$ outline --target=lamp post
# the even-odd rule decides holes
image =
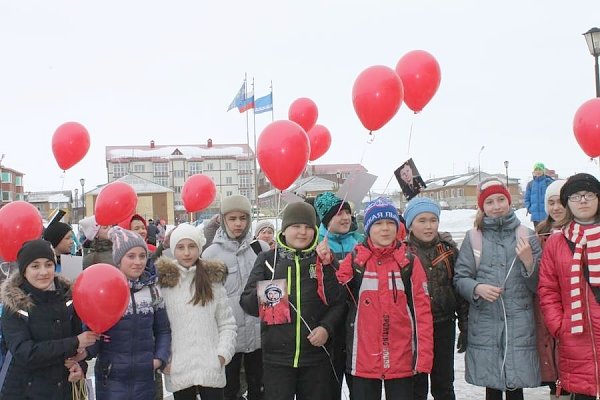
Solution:
[[[337,171],[336,174],[337,190],[339,190],[340,186],[341,171]]]
[[[589,30],[583,34],[586,40],[589,50],[591,54],[595,59],[595,75],[596,93],[596,97],[600,97],[600,71],[599,64],[598,60],[600,55],[600,28],[594,27]]]
[[[478,157],[478,178],[480,184],[481,182],[481,154],[485,147],[486,146],[482,145],[479,152]]]
[[[82,204],[83,217],[84,219],[86,215],[85,206],[85,190],[84,192],[85,179],[83,178],[80,179],[81,190]]]
[[[505,170],[506,178],[506,184],[508,190],[509,184],[508,171],[509,161],[504,161]]]
[[[75,215],[76,219],[79,220],[79,203],[78,192],[78,188],[75,188],[74,191],[74,201]]]

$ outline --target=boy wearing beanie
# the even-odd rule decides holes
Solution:
[[[259,252],[269,250],[269,246],[264,242],[258,240],[257,252],[251,245],[254,239],[251,230],[251,203],[245,196],[234,195],[224,198],[221,203],[220,218],[220,225],[216,232],[211,245],[204,250],[203,258],[207,260],[218,260],[226,265],[228,273],[225,284],[230,304],[237,323],[237,334],[236,353],[231,361],[226,367],[226,384],[224,392],[224,400],[238,400],[240,388],[240,370],[243,362],[248,386],[248,400],[262,400],[262,361],[260,331],[260,322],[258,318],[244,313],[240,305],[240,298],[256,259]]]
[[[460,354],[466,350],[466,336],[468,312],[468,303],[457,294],[453,286],[454,268],[458,251],[456,244],[449,233],[445,232],[439,233],[439,221],[441,210],[438,203],[427,197],[417,197],[408,202],[404,212],[404,216],[409,233],[407,237],[407,242],[410,248],[418,257],[426,272],[429,292],[432,299],[431,306],[433,321],[434,355],[432,371],[429,378],[431,385],[431,392],[434,399],[439,400],[455,399],[454,386],[454,347],[456,332],[455,321],[458,317],[460,333],[457,347]],[[426,400],[429,389],[428,374],[418,374],[415,378],[415,400]]]
[[[365,212],[365,230],[368,240],[356,246],[354,251],[343,260],[336,274],[339,282],[351,293],[351,305],[347,320],[351,327],[346,345],[348,352],[347,369],[352,374],[353,400],[379,399],[383,377],[386,398],[413,398],[414,392],[413,378],[416,373],[427,373],[431,371],[433,356],[433,326],[430,301],[427,288],[427,278],[420,261],[409,252],[405,244],[396,239],[400,220],[396,207],[387,198],[378,198],[367,205]]]
[[[329,264],[335,261],[330,251],[317,252],[317,228],[314,208],[309,203],[299,202],[287,205],[283,212],[282,229],[278,236],[276,249],[259,254],[240,301],[243,308],[248,314],[259,316],[259,308],[257,289],[259,281],[285,280],[288,293],[290,323],[276,324],[261,323],[262,336],[265,397],[271,400],[286,400],[296,398],[300,400],[329,400],[334,398],[332,391],[334,376],[330,363],[331,339],[335,334],[335,328],[343,317],[344,303],[335,275],[335,269]]]
[[[71,250],[74,242],[72,229],[70,225],[57,221],[56,221],[49,224],[44,230],[42,238],[50,242],[54,249],[54,251],[57,257],[56,270],[57,274],[61,272],[60,256],[63,254],[71,254]]]
[[[97,357],[95,371],[96,387],[96,399],[101,400],[125,398],[125,393],[135,393],[135,398],[154,399],[156,394],[155,371],[165,367],[171,356],[171,330],[163,299],[157,284],[157,278],[153,265],[147,268],[148,250],[145,240],[139,234],[116,226],[110,229],[108,234],[113,245],[113,262],[127,278],[130,290],[129,304],[123,317],[105,333],[111,340],[89,348],[89,359]]]
[[[544,204],[545,193],[548,187],[553,181],[553,179],[545,174],[546,169],[544,164],[540,162],[535,162],[533,169],[533,178],[527,185],[524,200],[525,206],[528,212],[531,216],[531,220],[535,226],[546,218],[547,214],[545,210],[545,202]]]

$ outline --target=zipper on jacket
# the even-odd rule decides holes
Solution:
[[[135,346],[137,335],[137,329],[136,318],[137,310],[135,297],[133,287],[130,291],[130,294],[132,305],[133,333],[132,335],[133,341],[131,355],[131,377],[135,377]],[[130,383],[128,390],[129,389],[130,398],[134,397],[132,391],[133,387]]]
[[[590,336],[592,343],[592,347],[594,358],[595,377],[596,389],[596,399],[600,400],[600,392],[599,371],[597,355],[594,333],[591,317],[589,301],[589,288],[585,287],[585,296],[586,302],[587,318],[590,331]]]
[[[296,346],[293,367],[297,369],[300,355],[301,315],[301,308],[300,271],[300,267],[299,260],[297,255],[295,255],[294,258],[296,268],[295,271],[296,285],[295,283],[296,297]]]

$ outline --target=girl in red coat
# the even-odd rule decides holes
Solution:
[[[413,399],[413,376],[418,373],[431,373],[433,358],[433,324],[425,272],[418,258],[408,252],[406,245],[397,240],[397,231],[400,223],[398,212],[391,202],[384,198],[378,198],[367,206],[365,212],[365,231],[367,238],[365,242],[356,246],[355,250],[343,260],[336,274],[340,283],[346,286],[352,298],[347,321],[347,369],[353,377],[353,400],[381,400],[381,384],[385,386],[386,399]],[[327,245],[325,240],[320,246]]]
[[[558,341],[559,363],[559,379],[557,383],[557,395],[562,387],[572,393],[572,399],[578,400],[600,398],[600,211],[598,205],[600,190],[600,182],[591,175],[582,173],[571,176],[560,190],[560,201],[566,209],[566,217],[559,223],[563,230],[550,236],[545,245],[541,263],[538,292],[542,312],[547,329]]]

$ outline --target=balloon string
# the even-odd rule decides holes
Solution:
[[[64,190],[65,181],[66,175],[66,170],[63,170],[63,174],[61,176],[62,180],[61,185],[61,191]]]
[[[388,181],[383,192],[384,195],[386,193],[390,183],[391,183],[391,182],[395,175],[393,173],[392,175]]]
[[[413,118],[411,119],[411,123],[409,132],[408,143],[407,155],[410,159],[410,152],[412,135],[413,129],[414,119],[414,115],[413,113]]]
[[[278,190],[277,205],[277,212],[276,214],[277,216],[275,220],[275,232],[279,232],[279,226],[278,226],[281,203],[282,190]],[[276,236],[275,241],[274,255],[273,264],[273,268],[271,282],[274,278],[274,269],[276,265],[278,249],[278,239]]]

